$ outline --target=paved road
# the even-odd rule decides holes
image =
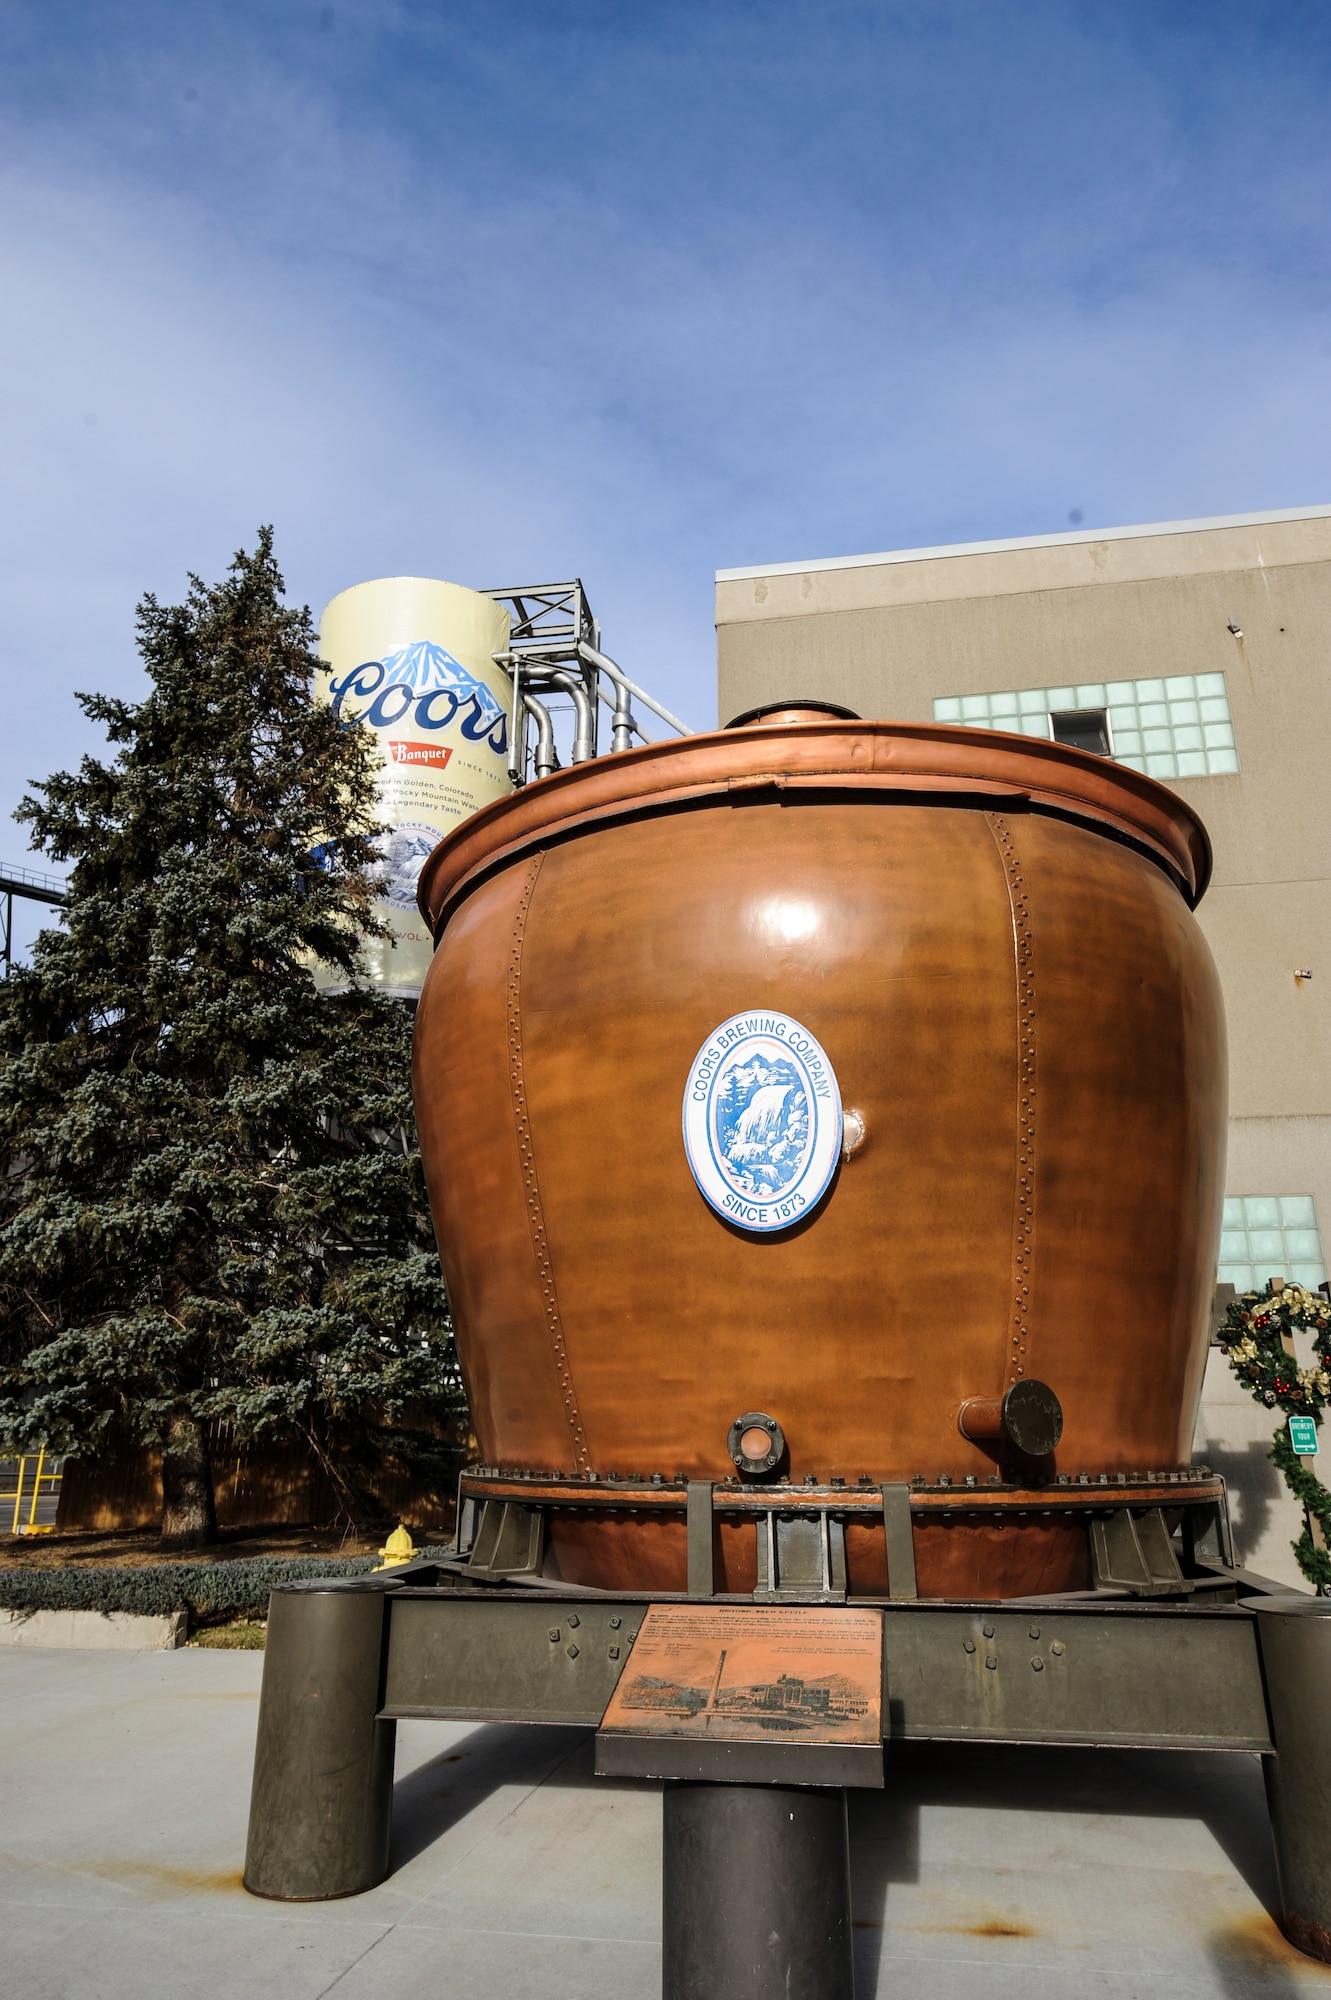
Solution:
[[[585,1732],[416,1723],[399,1725],[394,1874],[372,1895],[324,1905],[272,1905],[245,1896],[240,1880],[261,1655],[198,1650],[166,1654],[12,1653],[0,1659],[0,1988],[4,2000],[468,2000],[647,2000],[659,1990],[659,1806],[657,1787],[594,1781]],[[1259,1768],[1252,1758],[945,1749],[899,1755],[887,1793],[856,1798],[853,1819],[859,1995],[916,2000],[1131,2000],[1266,2000],[1331,1991],[1331,1976],[1286,1948],[1268,1915],[1275,1888]]]

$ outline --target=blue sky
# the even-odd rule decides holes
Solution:
[[[0,564],[3,568],[1,806],[94,743],[71,701],[73,688],[134,689],[133,603],[145,588],[175,600],[190,568],[212,579],[260,521],[273,520],[292,595],[316,610],[339,588],[373,575],[415,571],[479,585],[583,575],[612,652],[697,727],[715,722],[712,571],[724,566],[1097,525],[1304,505],[1331,499],[1331,9],[1299,0],[1122,0],[1113,8],[1055,0],[510,4],[505,0],[0,1]],[[23,859],[24,833],[11,827],[0,856]]]

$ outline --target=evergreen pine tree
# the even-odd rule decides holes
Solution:
[[[363,1502],[367,1469],[388,1454],[437,1476],[447,1456],[438,1421],[462,1408],[447,1303],[431,1232],[409,1098],[410,1012],[360,981],[359,938],[372,931],[376,757],[368,730],[343,725],[314,698],[315,644],[308,612],[285,607],[269,529],[214,588],[193,577],[183,606],[141,602],[137,628],[151,689],[139,703],[80,695],[117,754],[52,777],[19,807],[36,847],[73,865],[65,917],[0,988],[0,1448],[91,1453],[124,1436],[162,1449],[165,1541],[191,1546],[216,1535],[208,1426],[230,1423],[239,1442],[263,1435],[299,1436],[325,1463],[349,1503]],[[308,970],[316,960],[334,969],[346,990],[321,993]]]

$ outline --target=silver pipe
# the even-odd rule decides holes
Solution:
[[[596,689],[597,699],[612,711],[627,710],[627,722],[633,734],[648,745],[655,741],[631,713],[628,691],[633,687],[616,670],[610,676],[617,690],[612,697],[598,684]],[[529,671],[548,679],[553,678],[554,670],[548,666],[534,665],[530,656],[535,649],[525,644],[515,652],[496,652],[492,656],[496,664],[512,676],[520,672],[524,663]],[[514,707],[518,717],[514,725],[514,734],[523,729],[523,719],[515,699]],[[561,650],[567,651],[566,642],[551,642],[552,649],[557,643]],[[513,758],[510,758],[510,776],[513,776]],[[628,744],[615,744],[615,748],[628,748]]]
[[[575,764],[595,758],[596,753],[596,727],[594,710],[583,681],[575,675],[560,670],[549,672],[548,677],[550,681],[568,693],[573,699],[577,718],[575,737],[571,761]]]
[[[605,670],[615,690],[615,702],[612,719],[612,752],[628,751],[631,747],[635,724],[629,691],[618,671]]]
[[[580,640],[577,649],[580,657],[604,671],[608,676],[621,682],[632,695],[643,701],[646,706],[684,737],[694,734],[689,727],[628,678],[611,659]]]
[[[529,693],[524,693],[522,698],[524,710],[536,720],[538,734],[534,763],[535,776],[538,780],[551,774],[559,768],[551,719],[548,709],[537,698]]]
[[[512,663],[513,696],[510,733],[508,772],[513,786],[520,787],[525,781],[525,713],[520,692],[520,680],[521,662],[515,658]]]
[[[608,695],[598,682],[597,692],[598,700],[613,711],[619,707],[619,697],[618,688],[615,696]],[[629,719],[632,732],[645,744],[650,744],[654,741],[641,726],[635,717],[630,714]]]

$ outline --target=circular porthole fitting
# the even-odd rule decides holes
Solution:
[[[1009,1387],[1002,1399],[1002,1423],[1007,1437],[1016,1448],[1031,1457],[1042,1457],[1053,1451],[1061,1439],[1063,1428],[1063,1414],[1060,1402],[1053,1390],[1041,1381],[1027,1379]]]
[[[775,1470],[785,1452],[785,1438],[781,1427],[775,1419],[765,1413],[751,1412],[740,1416],[730,1427],[727,1440],[727,1449],[738,1471],[748,1477],[761,1477]]]

